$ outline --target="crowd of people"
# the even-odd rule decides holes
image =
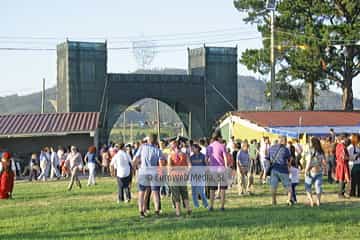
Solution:
[[[76,146],[71,146],[66,149],[61,146],[57,149],[44,147],[38,156],[35,152],[31,156],[29,165],[23,173],[28,175],[29,181],[36,180],[46,181],[50,179],[70,178],[68,190],[72,190],[74,183],[81,189],[81,182],[79,176],[88,173],[87,186],[96,185],[95,175],[98,169],[102,176],[112,176],[117,178],[118,194],[117,202],[131,202],[132,182],[137,181],[138,193],[138,208],[140,217],[144,218],[150,212],[150,197],[153,197],[155,215],[161,214],[161,201],[162,197],[170,196],[176,216],[180,216],[182,207],[186,208],[186,213],[190,215],[191,211],[188,188],[187,184],[155,183],[151,181],[147,182],[140,181],[139,177],[150,168],[167,169],[170,176],[178,176],[184,174],[180,169],[191,169],[195,167],[212,167],[229,169],[231,174],[231,183],[219,181],[209,185],[206,181],[190,182],[193,207],[198,208],[200,198],[204,207],[213,212],[215,199],[220,199],[220,210],[225,211],[226,189],[237,185],[238,195],[251,195],[255,193],[254,185],[257,174],[260,184],[269,184],[272,196],[272,204],[277,204],[277,190],[280,182],[287,191],[287,204],[292,205],[297,203],[296,191],[300,183],[302,173],[304,177],[304,189],[310,206],[320,206],[324,175],[329,184],[337,183],[339,187],[338,194],[339,198],[350,197],[360,197],[360,159],[359,134],[348,135],[344,134],[336,135],[332,129],[328,137],[311,137],[304,145],[297,139],[289,140],[285,137],[280,137],[271,141],[269,137],[253,140],[236,140],[233,136],[228,143],[223,140],[219,132],[215,132],[210,140],[202,139],[195,141],[180,138],[168,141],[164,140],[158,140],[156,135],[151,134],[141,142],[126,145],[122,143],[116,144],[104,145],[97,150],[95,146],[90,146],[86,153],[81,154]],[[9,152],[3,152],[0,167],[0,198],[11,198],[15,179],[15,167]]]

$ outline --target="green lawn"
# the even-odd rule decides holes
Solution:
[[[169,199],[163,199],[163,213],[161,217],[150,216],[142,220],[138,216],[135,199],[131,204],[116,205],[116,186],[115,179],[109,178],[98,178],[98,185],[94,187],[84,187],[80,190],[76,188],[71,192],[65,192],[67,181],[40,183],[17,182],[15,186],[14,199],[0,202],[0,240],[21,239],[184,239],[331,239],[360,239],[360,201],[352,199],[338,201],[334,192],[336,186],[325,185],[325,194],[323,198],[323,206],[319,209],[312,209],[304,204],[303,185],[298,188],[299,204],[292,207],[285,206],[285,195],[279,196],[279,205],[275,207],[269,206],[270,198],[268,186],[256,185],[256,196],[237,197],[234,188],[228,195],[227,207],[225,212],[215,211],[210,213],[204,209],[195,209],[191,217],[175,218],[174,210],[171,208]],[[81,181],[85,186],[85,180]]]

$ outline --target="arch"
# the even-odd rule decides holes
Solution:
[[[151,97],[147,94],[142,93],[138,94],[134,93],[135,92],[134,85],[130,88],[124,88],[119,86],[113,89],[117,89],[118,90],[109,91],[108,99],[105,125],[103,128],[103,141],[107,141],[109,139],[111,130],[121,115],[128,107],[141,100],[147,98],[158,100],[174,110],[184,126],[184,127],[190,138],[197,138],[201,137],[206,136],[204,129],[202,128],[203,124],[202,119],[204,113],[203,112],[201,106],[197,106],[196,104],[190,103],[190,99],[196,102],[196,99],[189,97],[188,104],[184,104],[184,102],[178,102],[182,99],[174,98],[166,97],[164,94],[160,97]],[[124,97],[125,92],[133,92],[132,97]],[[191,129],[189,129],[189,124],[191,124]],[[119,98],[116,96],[121,96]],[[191,117],[191,120],[188,119]],[[200,101],[198,98],[198,102]]]
[[[116,74],[107,72],[107,43],[99,43],[67,41],[57,46],[58,75],[57,79],[58,97],[58,112],[73,112],[100,111],[99,135],[101,143],[106,141],[117,114],[118,115],[134,102],[144,98],[152,98],[157,99],[171,106],[180,117],[187,128],[189,115],[192,123],[190,131],[193,138],[197,138],[209,135],[217,119],[229,111],[237,110],[237,48],[225,47],[204,47],[188,50],[188,74],[180,75],[156,74]],[[113,106],[117,106],[116,113]]]
[[[115,125],[121,123],[119,122],[124,121],[123,116],[124,112],[129,112],[129,107],[132,106],[139,106],[140,108],[139,110],[143,113],[144,106],[150,102],[145,100],[151,100],[156,101],[157,99],[160,103],[160,109],[161,111],[161,107],[166,106],[167,110],[166,109],[167,113],[169,110],[175,113],[177,120],[175,121],[180,122],[181,122],[182,126],[189,135],[189,114],[185,115],[180,115],[175,111],[174,106],[171,106],[167,103],[163,101],[158,99],[149,98],[145,98],[137,101],[131,104],[125,108],[119,104],[113,104],[111,107],[109,114],[108,127],[109,133],[109,137],[111,136],[111,132]],[[160,117],[160,121],[164,121],[164,117]],[[160,115],[163,115],[163,112],[162,112],[160,112]],[[165,109],[163,108],[162,108],[162,111]],[[150,119],[154,120],[153,118]]]

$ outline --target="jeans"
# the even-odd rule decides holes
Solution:
[[[291,199],[293,202],[297,202],[296,191],[296,185],[297,187],[298,183],[291,183]]]
[[[305,188],[306,192],[311,193],[311,189],[313,184],[315,185],[315,188],[316,194],[321,194],[322,192],[322,177],[323,175],[321,171],[320,173],[314,174],[311,173],[305,177]]]
[[[351,183],[350,196],[353,196],[360,197],[360,164],[354,164],[352,169],[351,172]]]
[[[54,178],[54,174],[58,179],[60,177],[60,173],[58,167],[58,166],[53,163],[51,163],[51,169],[50,178],[52,179]]]
[[[203,205],[206,209],[208,206],[207,198],[205,194],[205,187],[203,186],[192,186],[192,195],[193,203],[195,208],[199,208],[198,198],[199,194],[202,200],[203,204]]]
[[[39,176],[38,175],[38,180],[42,180],[46,181],[47,176],[47,172],[48,166],[47,168],[48,164],[47,163],[43,163],[40,165],[41,171],[41,172]]]
[[[333,155],[329,156],[328,155],[327,162],[327,171],[328,183],[332,184],[334,180],[332,176],[333,171],[335,167],[335,156]]]
[[[88,163],[89,176],[88,181],[88,185],[95,185],[96,181],[95,183],[95,170],[96,166],[95,163]]]
[[[130,200],[131,198],[131,194],[129,189],[130,177],[131,179],[130,175],[128,176],[123,178],[117,177],[118,189],[118,199],[119,201],[123,201],[125,200],[124,196],[124,192],[125,192],[125,196],[127,200]]]

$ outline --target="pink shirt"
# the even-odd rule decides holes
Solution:
[[[209,160],[209,165],[212,166],[225,166],[224,155],[226,154],[226,150],[225,145],[217,141],[212,142],[207,148],[207,156]]]

